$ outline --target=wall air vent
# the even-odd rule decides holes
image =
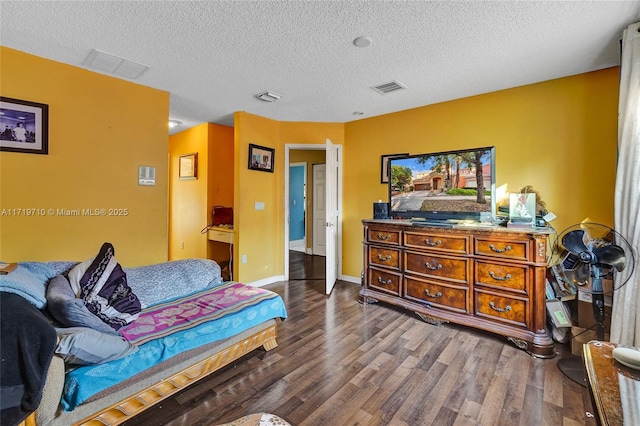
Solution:
[[[371,87],[373,90],[383,95],[393,92],[406,89],[406,87],[400,83],[396,81],[392,81],[390,82],[385,83],[375,86]]]

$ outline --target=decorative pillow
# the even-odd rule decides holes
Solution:
[[[119,336],[100,332],[90,328],[82,327],[72,327],[68,328],[60,328],[56,329],[59,341],[55,352],[63,358],[66,364],[85,365],[98,364],[122,358],[137,351],[138,347],[129,343],[123,338]]]
[[[192,258],[171,261],[145,266],[124,269],[127,275],[129,285],[139,298],[144,308],[160,302],[182,296],[207,287],[221,284],[222,280],[220,267],[214,260]]]
[[[76,298],[67,279],[62,275],[58,275],[52,279],[48,285],[46,293],[47,305],[47,309],[54,319],[58,321],[63,327],[87,327],[104,333],[115,334],[120,334],[87,309],[82,299]]]
[[[114,247],[106,241],[102,246],[97,256],[74,267],[69,273],[69,281],[74,294],[85,301],[85,305],[89,311],[116,330],[136,319],[141,309],[140,302],[127,283],[126,275],[114,256]]]

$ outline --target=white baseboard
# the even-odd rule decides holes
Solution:
[[[361,278],[359,277],[350,276],[346,275],[342,275],[339,279],[343,281],[345,281],[357,284],[361,284]]]
[[[304,253],[306,250],[306,246],[305,248],[306,243],[305,239],[301,239],[301,240],[290,241],[289,244],[289,249],[295,251]]]
[[[270,284],[278,282],[284,281],[284,275],[279,275],[281,276],[275,276],[248,283],[248,285],[255,287],[261,287]]]
[[[246,284],[255,287],[262,287],[266,285],[271,284],[278,282],[285,281],[284,275],[278,275],[280,276],[275,276],[248,283]],[[361,277],[355,277],[346,275],[342,275],[337,278],[339,280],[356,284],[361,285]]]

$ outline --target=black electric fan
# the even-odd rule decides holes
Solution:
[[[595,323],[596,339],[602,341],[605,337],[604,329],[605,309],[605,295],[611,295],[628,281],[633,273],[635,265],[632,247],[624,237],[610,227],[601,224],[588,222],[574,225],[563,231],[557,239],[553,250],[552,265],[561,271],[561,278],[567,283],[580,287],[579,291],[590,293]],[[567,376],[581,385],[586,386],[585,372],[581,357],[572,357],[558,360],[558,367]],[[612,287],[605,289],[603,285],[603,279],[612,279]]]

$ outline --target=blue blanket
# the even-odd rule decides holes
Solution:
[[[50,279],[69,270],[76,262],[54,261],[56,262],[20,262],[15,270],[5,275],[0,275],[0,291],[17,294],[24,298],[39,309],[43,309],[46,303],[46,285]]]
[[[65,411],[70,411],[94,395],[115,385],[178,354],[212,342],[230,337],[249,329],[269,319],[287,317],[286,309],[280,296],[274,293],[272,298],[262,299],[240,310],[229,308],[229,312],[221,317],[219,311],[214,314],[217,319],[204,322],[195,322],[192,327],[182,329],[172,334],[149,341],[141,345],[138,351],[121,359],[98,365],[80,367],[67,373],[62,400],[62,405]],[[172,299],[176,301],[200,293],[212,293],[218,291],[220,287],[210,287],[203,290],[197,291],[183,297]],[[153,308],[147,308],[142,310],[142,315],[148,310]]]

